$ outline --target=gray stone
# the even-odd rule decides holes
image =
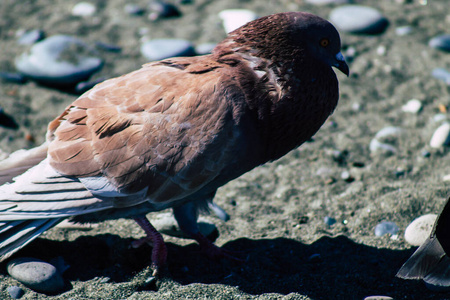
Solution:
[[[55,35],[35,44],[26,52],[16,58],[15,63],[17,70],[26,76],[40,83],[53,86],[71,86],[81,81],[85,81],[94,73],[101,69],[103,62],[96,54],[95,50],[80,40],[72,36],[60,35]]]
[[[364,298],[364,300],[393,300],[393,298],[388,296],[376,295],[374,296],[369,296]]]
[[[437,79],[444,81],[447,85],[450,85],[450,72],[445,69],[441,68],[436,68],[432,70],[432,76]]]
[[[31,45],[41,40],[45,37],[45,33],[41,30],[37,29],[33,29],[35,30],[31,30],[18,33],[18,43],[22,45]]]
[[[388,221],[384,221],[376,225],[375,230],[375,235],[380,237],[386,234],[394,235],[398,233],[399,229],[397,225],[393,222]]]
[[[346,6],[341,6],[332,10],[329,17],[330,21],[339,29],[342,31],[357,34],[379,34],[385,31],[389,23],[387,19],[376,9],[370,7],[357,5],[344,5]]]
[[[62,291],[65,285],[63,279],[57,269],[52,265],[44,261],[34,258],[24,257],[12,260],[8,263],[7,268],[8,273],[15,279],[31,289],[39,292],[48,293],[56,293],[54,292]]]
[[[429,46],[443,51],[450,52],[450,34],[446,34],[444,35],[440,35],[433,38],[429,41]]]
[[[189,41],[181,39],[155,39],[143,43],[140,49],[142,55],[146,58],[151,61],[155,61],[160,60],[167,58],[179,56],[193,56],[196,54],[194,50],[193,44]]]
[[[414,246],[418,246],[422,245],[425,240],[429,237],[435,222],[437,218],[437,214],[428,214],[419,217],[412,221],[407,227],[404,234],[405,239],[409,244]]]
[[[7,289],[7,291],[9,294],[13,299],[20,299],[24,294],[25,293],[23,289],[18,286],[9,286]]]

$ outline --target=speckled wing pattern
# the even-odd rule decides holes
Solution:
[[[106,81],[80,97],[58,118],[49,125],[49,155],[50,165],[61,174],[74,177],[105,178],[119,193],[128,194],[145,190],[146,198],[153,202],[173,201],[184,197],[196,191],[213,179],[227,163],[227,148],[234,140],[233,124],[230,107],[219,87],[224,79],[222,73],[214,71],[222,65],[197,58],[184,59],[180,58],[146,65],[141,69],[121,77]],[[118,203],[114,206],[130,206],[138,203]]]

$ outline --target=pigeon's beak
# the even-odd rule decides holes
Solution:
[[[349,76],[349,68],[346,62],[344,57],[340,51],[335,57],[335,63],[333,66],[335,67],[348,76]]]

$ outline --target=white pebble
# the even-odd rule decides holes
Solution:
[[[450,123],[445,123],[438,127],[432,136],[431,140],[430,141],[430,146],[434,148],[439,148],[445,145],[450,145]]]
[[[378,55],[383,56],[385,55],[387,50],[385,46],[381,45],[378,47],[377,47],[376,51]]]
[[[242,9],[230,9],[219,12],[219,16],[223,21],[223,25],[226,32],[228,33],[240,27],[245,24],[258,18],[257,14],[250,10]]]
[[[450,182],[450,174],[446,174],[448,175],[443,176],[442,180],[445,182]]]
[[[96,7],[92,3],[86,2],[78,2],[72,9],[72,15],[77,16],[86,17],[94,15],[96,11]]]
[[[419,246],[423,244],[428,237],[429,237],[437,217],[437,214],[428,214],[419,217],[412,221],[407,227],[404,234],[406,241],[411,245],[415,246]]]
[[[377,152],[381,152],[385,154],[392,154],[397,152],[396,148],[394,146],[387,144],[379,142],[377,139],[372,139],[369,146],[370,151],[374,153]]]
[[[380,139],[388,137],[397,137],[401,135],[404,131],[402,128],[389,126],[387,127],[385,127],[376,133],[375,138]]]
[[[402,106],[402,110],[405,112],[417,114],[422,108],[422,102],[416,99],[410,99],[406,104]]]

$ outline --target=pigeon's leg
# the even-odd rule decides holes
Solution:
[[[152,262],[153,276],[156,276],[161,268],[166,264],[167,256],[167,249],[164,241],[161,235],[152,225],[145,216],[135,217],[134,219],[137,223],[144,231],[146,233],[146,237],[140,239],[131,244],[135,249],[145,243],[149,243],[153,247],[152,252]]]
[[[182,230],[191,237],[198,242],[202,252],[206,254],[209,258],[217,260],[223,258],[228,258],[237,261],[243,261],[238,258],[233,256],[234,252],[221,248],[217,246],[199,231],[197,222],[198,214],[198,210],[195,203],[191,202],[188,202],[184,204],[173,208],[175,218],[181,230]]]

